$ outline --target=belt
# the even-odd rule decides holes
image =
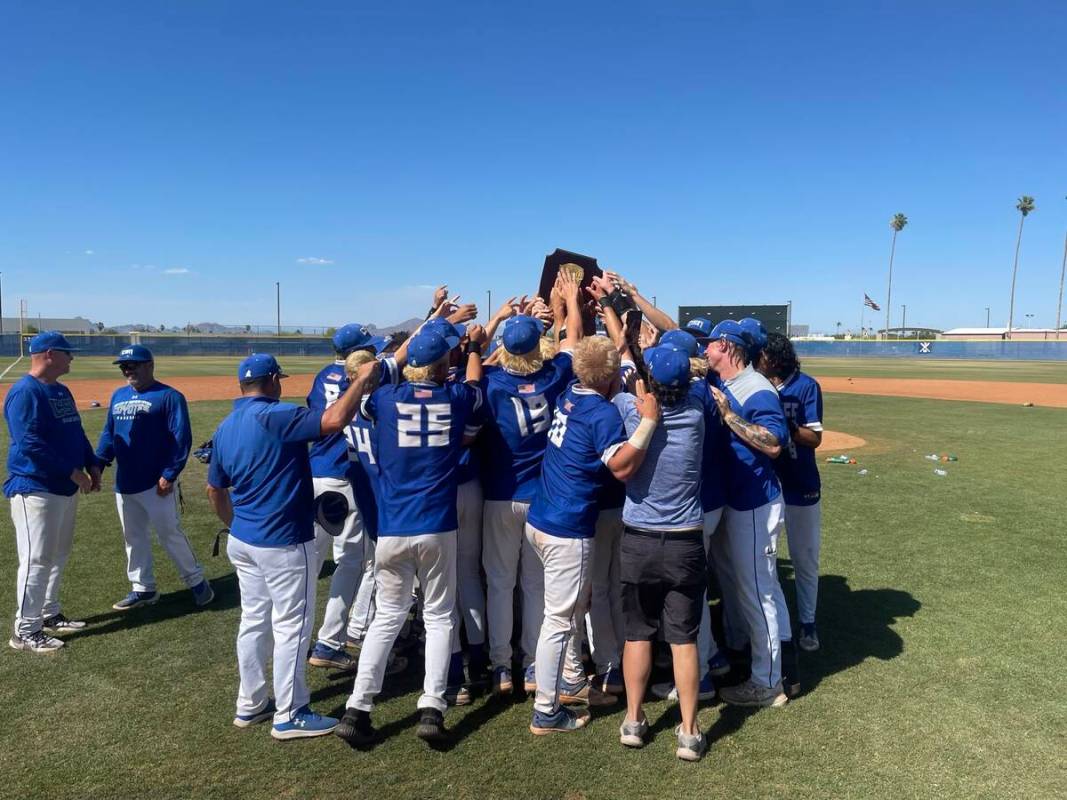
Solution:
[[[627,534],[663,540],[673,540],[702,539],[703,535],[703,529],[699,528],[682,530],[658,531],[645,530],[624,526],[624,532]]]

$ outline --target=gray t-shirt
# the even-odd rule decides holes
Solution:
[[[705,422],[703,408],[694,398],[688,396],[676,406],[664,409],[641,467],[625,485],[626,497],[623,512],[623,522],[633,528],[657,531],[700,529],[704,523],[700,500],[701,466]],[[627,434],[632,435],[640,421],[635,396],[621,392],[613,400],[622,417]]]

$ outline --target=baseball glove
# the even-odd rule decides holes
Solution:
[[[213,449],[213,440],[208,440],[200,445],[198,448],[193,451],[193,456],[199,461],[204,464],[209,464],[210,462]]]

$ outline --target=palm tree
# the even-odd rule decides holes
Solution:
[[[895,252],[895,243],[897,235],[908,223],[907,217],[901,213],[896,213],[890,221],[890,226],[892,230],[891,251],[889,263],[889,273],[886,306],[886,316],[885,335],[887,340],[889,335],[891,302],[892,274],[893,263]]]
[[[842,323],[841,321],[837,321],[836,323],[837,333],[838,337],[840,335],[840,331]]]
[[[1035,210],[1035,202],[1033,197],[1023,195],[1020,197],[1016,207],[1021,214],[1014,260],[1009,307],[1009,316],[1008,323],[1007,338],[1010,339],[1013,323],[1014,300],[1019,252],[1021,245],[1021,238],[1023,230],[1023,224],[1027,215]]]

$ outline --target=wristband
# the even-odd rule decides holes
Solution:
[[[468,341],[465,348],[465,354],[476,354],[481,355],[482,349],[480,343],[472,341]]]
[[[647,450],[654,432],[657,424],[655,420],[646,418],[642,418],[637,428],[627,442],[636,449],[641,450]]]

